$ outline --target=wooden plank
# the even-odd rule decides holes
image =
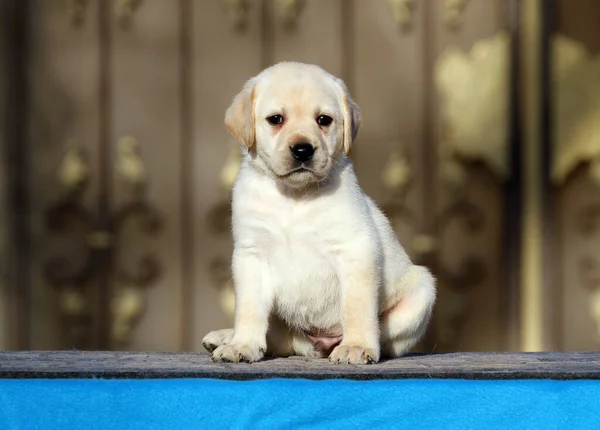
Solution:
[[[423,144],[423,100],[427,83],[424,78],[423,57],[423,7],[415,8],[409,29],[403,31],[394,18],[391,5],[387,2],[373,2],[366,0],[357,0],[354,4],[353,20],[350,24],[353,36],[350,89],[362,112],[363,121],[352,152],[359,181],[367,194],[381,205],[392,201],[392,192],[384,187],[381,173],[386,167],[392,153],[397,151],[407,157],[413,176],[407,190],[406,204],[417,221],[424,216],[419,210],[420,197],[423,193],[420,177],[423,173],[414,168],[418,161],[419,149]],[[388,211],[387,215],[394,221],[394,226],[403,245],[411,255],[411,240],[419,227]]]
[[[23,311],[27,311],[31,331],[26,345],[19,348],[51,349],[72,346],[74,341],[67,334],[61,322],[60,302],[61,298],[57,290],[52,288],[44,274],[44,265],[54,258],[64,256],[74,270],[84,264],[86,239],[69,232],[74,237],[50,232],[45,225],[46,211],[58,202],[65,190],[59,179],[58,172],[68,149],[80,149],[84,154],[89,168],[90,182],[82,195],[82,204],[93,212],[98,195],[98,171],[97,164],[100,129],[98,97],[99,87],[99,51],[98,2],[91,2],[85,10],[83,20],[79,25],[74,25],[62,2],[36,2],[31,24],[31,50],[29,54],[30,82],[30,98],[27,116],[31,161],[28,198],[30,203],[30,231],[32,240],[31,261],[29,269],[31,278],[31,301]],[[85,291],[86,299],[91,300],[93,285],[87,285]],[[86,335],[92,343],[95,335],[93,326]]]
[[[5,327],[11,327],[13,318],[9,310],[10,297],[8,293],[7,282],[13,276],[7,256],[8,252],[12,247],[8,243],[7,238],[13,239],[8,225],[15,223],[8,214],[15,209],[8,202],[8,184],[12,184],[12,172],[7,163],[9,153],[14,150],[10,143],[15,140],[8,130],[9,106],[11,91],[9,85],[13,84],[15,71],[14,58],[10,57],[12,47],[14,51],[14,40],[8,34],[13,34],[9,25],[11,18],[8,9],[0,9],[0,22],[2,26],[2,39],[0,46],[0,138],[4,147],[0,151],[0,199],[4,207],[0,215],[0,240],[2,244],[0,251],[0,269],[3,273],[0,283],[0,326]],[[0,349],[7,349],[11,340],[9,329],[0,329]],[[11,132],[14,134],[14,127]]]
[[[283,19],[281,8],[273,1],[268,2],[268,11],[274,37],[263,49],[269,50],[266,60],[270,63],[262,65],[265,67],[283,61],[294,61],[317,64],[329,72],[339,76],[343,74],[342,66],[343,62],[342,17],[342,10],[344,6],[340,0],[332,0],[325,2],[317,0],[306,1],[291,25],[287,26]]]
[[[478,351],[499,351],[508,349],[507,340],[511,335],[508,330],[516,328],[505,319],[510,312],[502,307],[502,303],[509,303],[505,296],[510,291],[505,287],[502,270],[503,187],[501,182],[485,168],[468,168],[469,181],[463,195],[454,194],[445,182],[436,180],[431,182],[431,189],[425,189],[423,197],[433,196],[431,211],[435,212],[438,246],[436,260],[438,280],[438,301],[430,330],[435,333],[436,350],[441,352],[461,350]],[[490,38],[507,27],[506,18],[503,14],[502,1],[469,2],[462,12],[461,25],[457,28],[450,28],[445,24],[447,5],[441,0],[435,0],[429,4],[429,29],[430,47],[428,51],[431,73],[437,65],[440,57],[447,48],[458,49],[465,53],[470,53],[475,43]],[[447,125],[444,118],[441,93],[433,86],[428,94],[430,106],[429,115],[431,135],[428,143],[428,159],[424,161],[437,173],[439,144],[446,139],[444,129]],[[482,227],[470,230],[464,227],[467,216],[463,213],[445,212],[461,199],[471,202],[482,217]],[[465,283],[462,277],[439,276],[440,273],[452,274],[461,272],[461,266],[474,256],[481,264],[484,274],[480,282]],[[509,91],[508,81],[502,91]],[[473,105],[477,106],[478,101],[473,97]]]
[[[367,366],[333,365],[325,359],[313,359],[302,357],[271,359],[252,364],[213,363],[207,353],[156,353],[122,352],[40,351],[18,351],[14,352],[0,352],[0,378],[131,378],[138,379],[161,378],[215,378],[229,380],[249,380],[275,378],[340,379],[365,380],[392,379],[475,379],[481,380],[544,379],[568,380],[581,379],[600,379],[600,352],[559,353],[474,353],[416,354]]]
[[[554,308],[549,311],[554,319],[558,323],[554,334],[555,343],[558,349],[566,351],[597,348],[600,335],[600,321],[595,310],[596,293],[594,275],[600,266],[600,261],[597,256],[600,248],[600,230],[597,223],[591,222],[586,229],[587,213],[593,213],[593,207],[600,207],[596,184],[591,178],[587,169],[588,164],[584,162],[581,166],[573,171],[564,184],[553,184],[555,193],[556,223],[555,228],[558,233],[557,245],[549,262],[550,267],[555,267],[559,280],[554,282],[558,295]],[[599,14],[586,12],[594,9],[585,9],[592,5],[592,1],[569,2],[565,0],[558,0],[556,4],[554,36],[561,35],[582,46],[596,59],[600,53],[600,28],[598,24]],[[575,83],[576,79],[566,77],[559,81],[563,88],[573,88],[559,92],[556,86],[550,90],[553,103],[556,107],[568,102],[563,94],[569,91],[574,93],[585,87],[587,91],[593,92],[598,80]],[[582,127],[585,116],[590,113],[589,106],[585,100],[578,104],[579,113],[574,114],[573,109],[569,104],[569,115],[572,119],[582,121],[578,126]],[[585,66],[590,70],[593,59],[587,65],[581,64],[573,68],[571,73],[575,76],[584,76]],[[562,118],[556,117],[554,121],[563,122]],[[561,60],[555,57],[554,61],[560,64]],[[565,114],[568,110],[559,110]]]
[[[159,277],[148,285],[144,293],[148,300],[146,314],[142,316],[129,344],[122,344],[113,338],[112,348],[138,350],[170,350],[182,348],[180,320],[172,316],[181,312],[183,282],[181,278],[181,198],[180,173],[182,166],[180,90],[179,19],[178,7],[168,2],[146,2],[134,12],[129,26],[121,27],[116,19],[112,19],[112,70],[111,140],[114,156],[111,168],[116,169],[119,158],[118,140],[127,136],[134,137],[139,143],[140,155],[146,169],[148,184],[146,199],[155,209],[163,221],[159,234],[150,234],[140,227],[140,219],[130,218],[121,227],[116,259],[118,265],[131,274],[138,272],[138,266],[146,254],[155,258],[161,267]],[[113,171],[112,176],[106,179],[113,182],[113,213],[130,203],[133,198],[131,191],[117,171]],[[113,286],[111,300],[125,289],[139,286],[117,281]]]

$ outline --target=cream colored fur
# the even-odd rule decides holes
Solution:
[[[247,82],[226,113],[225,124],[242,145],[245,153],[233,191],[233,228],[234,248],[232,265],[236,296],[234,328],[210,332],[202,341],[215,361],[252,362],[259,360],[265,355],[286,356],[290,355],[325,356],[315,346],[307,334],[323,331],[339,334],[343,340],[328,354],[331,362],[364,364],[378,361],[381,356],[400,357],[416,344],[426,331],[436,297],[435,280],[425,267],[413,265],[384,215],[359,186],[348,154],[361,122],[360,110],[349,94],[343,82],[317,66],[287,62],[272,66]],[[299,162],[291,155],[290,146],[300,142],[310,142],[316,149],[305,170],[298,170]],[[321,114],[331,117],[334,121],[328,126],[319,125],[316,120]],[[273,115],[282,115],[284,124],[274,126],[266,119]]]

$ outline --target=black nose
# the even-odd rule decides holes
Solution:
[[[311,143],[299,143],[295,144],[291,147],[291,151],[294,157],[301,162],[305,162],[311,159],[314,153],[314,148]]]

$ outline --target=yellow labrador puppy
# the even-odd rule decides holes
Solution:
[[[329,358],[334,363],[368,364],[379,361],[380,356],[397,357],[408,351],[426,332],[436,297],[435,280],[426,268],[412,264],[383,213],[360,188],[348,154],[361,122],[361,114],[343,82],[315,65],[287,62],[274,65],[248,81],[226,112],[225,125],[245,149],[242,165],[233,190],[232,215],[234,246],[232,265],[236,296],[234,328],[214,331],[205,336],[203,343],[214,361],[237,362],[256,362],[265,355],[274,356],[300,355]]]

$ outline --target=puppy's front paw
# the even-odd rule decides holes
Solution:
[[[247,344],[233,343],[232,344],[220,346],[213,351],[212,356],[212,360],[216,362],[230,362],[234,363],[243,362],[250,363],[258,361],[264,357],[265,350],[257,345],[257,346]]]
[[[331,353],[329,357],[330,362],[338,364],[371,364],[379,361],[379,351],[375,348],[367,348],[360,346],[343,345],[341,344],[336,347]]]
[[[234,333],[233,329],[224,329],[212,331],[205,336],[202,341],[203,346],[208,352],[212,352],[221,345],[225,345],[230,343],[232,339]]]

